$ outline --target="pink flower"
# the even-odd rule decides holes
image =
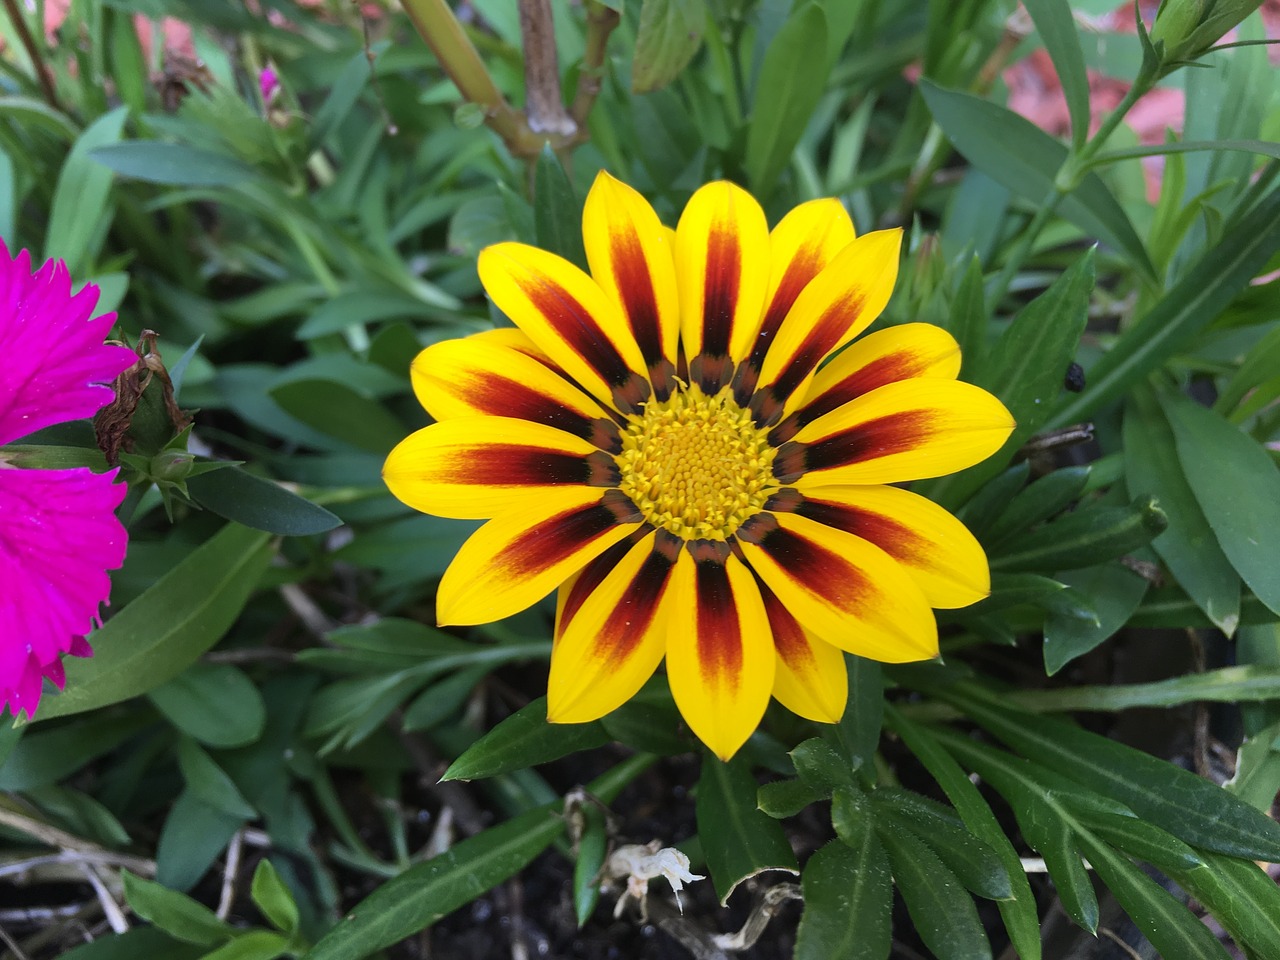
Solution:
[[[280,83],[278,75],[272,67],[268,66],[263,68],[259,76],[260,93],[264,103],[270,105],[276,97],[280,87]]]
[[[60,655],[91,656],[85,636],[98,620],[100,605],[108,601],[110,584],[106,571],[122,565],[128,534],[114,514],[128,487],[114,482],[116,471],[98,474],[86,468],[52,470],[15,468],[0,451],[0,705],[34,716],[45,677],[61,688],[66,681]],[[99,290],[90,284],[73,296],[69,273],[64,263],[50,261],[33,274],[26,250],[13,257],[0,239],[0,354],[6,361],[0,372],[0,446],[51,425],[90,417],[114,398],[110,382],[138,359],[131,349],[103,343],[116,315],[92,316]]]

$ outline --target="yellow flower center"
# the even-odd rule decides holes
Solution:
[[[620,452],[615,457],[621,473],[620,489],[631,498],[648,522],[686,539],[726,540],[750,517],[761,511],[768,497],[780,488],[771,470],[776,451],[766,440],[767,432],[757,426],[750,412],[736,404],[728,387],[709,397],[695,384],[678,388],[667,400],[646,402],[643,412],[628,417]]]

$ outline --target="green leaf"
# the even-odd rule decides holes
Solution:
[[[393,319],[421,319],[425,313],[441,309],[455,309],[460,305],[453,298],[439,298],[432,303],[399,291],[368,287],[342,293],[321,303],[297,330],[295,336],[301,340],[309,340],[341,332],[352,326]],[[428,290],[428,286],[424,285],[419,289]],[[403,376],[406,370],[397,371]]]
[[[600,888],[599,877],[608,851],[609,837],[602,811],[593,804],[587,803],[582,807],[583,826],[581,835],[578,840],[573,879],[573,897],[575,914],[579,929],[588,922],[600,898]]]
[[[814,55],[816,50],[825,50],[827,42],[827,21],[820,4],[807,2],[793,13],[769,45],[757,80],[751,122],[748,127],[744,164],[753,192],[762,197],[770,193],[776,180],[788,164],[792,153],[822,96],[830,66],[826,57]]]
[[[358,960],[417,933],[517,873],[546,848],[564,828],[563,820],[554,810],[538,808],[467,839],[434,858],[415,865],[382,885],[350,911],[346,918],[322,938],[306,956],[307,960]]]
[[[249,804],[231,779],[211,757],[190,738],[184,736],[178,740],[177,754],[178,762],[189,792],[203,802],[232,816],[244,819],[252,819],[257,816],[257,811]]]
[[[226,187],[239,185],[258,176],[253,169],[230,155],[188,145],[150,140],[135,140],[98,147],[89,154],[94,161],[121,175],[152,183],[192,187]]]
[[[1189,960],[1229,960],[1229,955],[1205,924],[1167,891],[1125,858],[1086,834],[1081,836],[1082,849],[1097,874],[1111,891],[1138,927],[1163,956]]]
[[[119,141],[128,113],[128,107],[118,107],[95,120],[77,139],[59,172],[50,211],[46,239],[45,258],[57,257],[64,260],[74,276],[87,269],[94,252],[89,248],[100,235],[99,227],[104,218],[109,215],[108,206],[112,180],[112,173],[89,157],[101,146]]]
[[[188,790],[182,793],[169,809],[157,845],[157,882],[176,890],[189,890],[197,884],[227,847],[235,833],[245,825],[246,819],[209,804]]]
[[[821,797],[828,797],[839,787],[852,787],[855,783],[854,772],[856,768],[846,759],[840,756],[832,746],[821,738],[813,738],[798,745],[790,754],[800,779]]]
[[[185,942],[212,947],[232,939],[235,931],[217,918],[214,912],[186,895],[169,889],[158,883],[141,878],[124,869],[121,873],[126,899],[131,909],[141,917],[172,936]]]
[[[1150,755],[1083,730],[1065,721],[1005,709],[992,703],[966,684],[937,688],[931,692],[959,707],[964,713],[1014,749],[1066,777],[1122,803],[1141,816],[1194,846],[1251,859],[1280,860],[1280,825],[1212,783]]]
[[[10,752],[0,769],[0,790],[21,791],[58,782],[96,758],[105,755],[154,721],[147,711],[130,711],[121,716],[101,716],[34,732],[24,727],[14,727],[11,713],[0,714],[0,730]]]
[[[273,555],[267,534],[231,523],[199,547],[189,552],[177,565],[89,637],[96,653],[92,659],[69,659],[66,663],[67,687],[60,695],[45,698],[35,722],[94,709],[149,692],[180,673],[222,637],[235,621]]]
[[[557,254],[585,270],[588,266],[583,243],[582,220],[583,205],[576,197],[571,183],[560,161],[548,145],[544,145],[536,163],[535,172],[533,207],[536,244],[541,248]]]
[[[1089,569],[1059,574],[1060,580],[1090,599],[1094,611],[1093,616],[1086,618],[1055,612],[1049,613],[1044,626],[1044,658],[1046,674],[1051,676],[1072,660],[1094,649],[1121,629],[1140,604],[1150,585],[1146,579],[1118,563],[1106,563]]]
[[[1187,480],[1221,548],[1252,592],[1274,612],[1280,613],[1280,563],[1276,562],[1275,542],[1266,532],[1280,530],[1280,470],[1265,448],[1217,414],[1182,396],[1166,395],[1164,404],[1175,436],[1179,459]]]
[[[998,856],[1004,868],[1012,896],[997,903],[1013,946],[1023,960],[1039,960],[1042,954],[1039,923],[1034,896],[1017,852],[987,802],[959,765],[925,729],[909,722],[897,710],[887,709],[889,724],[938,783],[971,832],[986,843]]]
[[[991,960],[990,945],[972,900],[957,878],[926,845],[909,832],[877,827],[877,833],[887,852],[893,877],[904,900],[917,933],[939,960]]]
[[[367,395],[337,381],[318,379],[301,379],[278,384],[269,390],[270,396],[289,414],[308,426],[357,448],[384,455],[410,432],[385,407]]]
[[[253,930],[240,934],[237,938],[205,956],[201,960],[275,960],[285,953],[290,944],[289,939],[277,933],[264,930]]]
[[[264,703],[256,686],[240,669],[228,664],[193,664],[190,668],[168,683],[154,689],[149,694],[151,701],[175,726],[206,745],[224,748],[241,746],[254,742],[262,734],[266,716]]]
[[[481,663],[462,670],[443,680],[426,687],[404,711],[401,727],[407,732],[429,729],[441,723],[459,709],[474,689],[494,667],[489,663]]]
[[[962,361],[961,379],[972,382],[974,372],[985,362],[987,314],[984,296],[984,282],[981,258],[976,253],[970,258],[953,301],[947,326],[960,345]]]
[[[292,934],[298,929],[299,915],[296,902],[277,871],[268,859],[263,858],[258,864],[253,876],[251,887],[251,897],[253,901],[270,923],[281,931]]]
[[[1053,879],[1064,909],[1083,928],[1095,933],[1098,925],[1099,908],[1092,884],[1075,844],[1076,825],[1071,809],[1064,804],[1066,796],[1079,797],[1078,786],[1031,762],[946,730],[934,730],[933,735],[1005,797],[1013,811],[1027,843],[1041,854]],[[1105,798],[1088,795],[1088,803],[1106,803]],[[1118,812],[1126,812],[1126,808],[1117,805]]]
[[[610,740],[599,722],[576,724],[551,724],[546,719],[546,700],[544,696],[535,700],[497,725],[466,750],[444,773],[441,781],[482,779],[552,761],[569,754],[602,746]]]
[[[1140,320],[1122,332],[1113,345],[1088,372],[1088,387],[1054,414],[1049,426],[1056,427],[1085,420],[1094,412],[1120,399],[1132,386],[1185,348],[1192,338],[1211,323],[1265,266],[1280,244],[1280,191],[1273,190],[1244,216],[1232,222],[1215,243],[1210,244],[1195,265]]]
[[[1067,0],[1029,0],[1026,6],[1056,70],[1067,103],[1071,124],[1073,149],[1078,151],[1087,140],[1090,120],[1089,85],[1084,58],[1071,8]]]
[[[611,738],[637,750],[662,755],[675,755],[687,752],[691,745],[688,736],[682,736],[683,722],[672,701],[645,703],[633,699],[605,716],[600,721]]]
[[[1218,669],[1146,683],[1117,685],[1064,687],[1051,690],[1022,691],[1010,693],[1008,701],[1037,712],[1084,711],[1115,711],[1139,707],[1171,707],[1199,701],[1236,703],[1267,701],[1280,698],[1280,666],[1251,665]]]
[[[1007,466],[1024,443],[1044,424],[1057,397],[1063,392],[1063,377],[1074,356],[1088,316],[1088,305],[1095,281],[1094,255],[1091,249],[1062,274],[1047,290],[1019,312],[977,373],[975,382],[1000,398],[1018,424],[1000,451],[978,465],[932,484],[934,498],[956,506]]]
[[[1134,495],[1152,494],[1165,510],[1170,525],[1151,545],[1181,585],[1215,625],[1229,636],[1233,635],[1240,618],[1240,578],[1220,546],[1186,478],[1178,456],[1174,433],[1153,392],[1144,385],[1133,390],[1123,416],[1123,440],[1127,489]]]
[[[192,477],[187,480],[187,490],[197,503],[220,516],[266,532],[288,536],[305,536],[329,531],[341,525],[342,520],[329,511],[289,491],[278,483],[256,476],[234,465],[218,470]]]
[[[1204,865],[1204,861],[1193,849],[1163,830],[1138,818],[1085,809],[1077,812],[1089,829],[1112,846],[1165,872],[1172,870],[1188,870]]]
[[[757,807],[769,816],[778,819],[794,816],[811,804],[821,800],[826,799],[826,795],[801,779],[793,778],[768,783],[760,786],[757,795]]]
[[[703,758],[696,803],[696,812],[699,835],[712,881],[722,906],[741,882],[770,869],[798,873],[795,857],[780,825],[756,807],[757,787],[747,762],[741,754],[725,764],[707,753]]]
[[[1246,946],[1260,958],[1274,957],[1276,945],[1280,943],[1280,885],[1254,862],[1214,854],[1204,854],[1205,866],[1188,870],[1168,869],[1170,877],[1211,912],[1231,934],[1237,942]]]
[[[817,850],[805,865],[802,880],[804,908],[796,936],[795,960],[887,960],[891,946],[892,883],[887,857],[869,822],[844,842],[834,841]]]
[[[705,0],[643,0],[635,43],[631,75],[631,89],[633,93],[642,94],[660,89],[671,83],[690,62],[699,49],[708,17]]]
[[[853,768],[863,770],[865,774],[875,777],[874,755],[879,745],[884,706],[883,676],[880,663],[851,654],[846,654],[845,658],[848,677],[848,699],[845,712],[837,728],[837,735]]]
[[[991,847],[971,833],[956,814],[942,805],[909,791],[898,788],[882,788],[871,792],[871,801],[877,809],[877,822],[897,822],[904,826],[932,849],[949,869],[954,872],[967,889],[980,896],[994,900],[1003,900],[1012,898],[1011,886],[1005,868]]]
[[[351,56],[332,80],[328,96],[316,111],[309,127],[309,152],[320,147],[347,117],[358,101],[372,73],[372,61],[361,51]]]
[[[1026,486],[1030,473],[1030,463],[1024,459],[986,483],[958,512],[958,516],[979,539],[983,540],[989,530],[1008,507],[1012,498]]]
[[[995,556],[991,560],[992,571],[1052,571],[1080,569],[1115,558],[1146,545],[1167,527],[1167,517],[1151,497],[1140,497],[1127,507],[1093,507],[1068,514],[1031,532],[1019,541],[1016,551]]]
[[[203,947],[173,939],[154,926],[137,926],[122,934],[102,936],[92,942],[83,944],[61,954],[60,960],[137,960],[140,956],[149,960],[195,960],[207,952]]]
[[[983,534],[982,541],[989,550],[999,547],[1009,540],[1023,535],[1032,527],[1051,518],[1079,499],[1089,479],[1091,468],[1087,466],[1061,468],[1035,481],[1019,492],[1008,502],[1008,506]]]
[[[924,78],[918,86],[934,119],[962,155],[988,176],[1035,204],[1045,202],[1068,155],[1067,147],[1024,118],[1003,107],[961,91],[946,89]],[[1060,214],[1090,237],[1098,237],[1125,255],[1145,277],[1155,280],[1155,271],[1144,246],[1117,200],[1099,177],[1092,173],[1085,176],[1076,190],[1064,197],[1058,207]]]

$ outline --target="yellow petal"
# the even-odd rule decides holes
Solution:
[[[806,518],[790,514],[761,513],[738,530],[738,541],[747,562],[803,627],[825,641],[850,652],[884,662],[906,662],[934,658],[938,651],[935,619],[919,587],[895,561],[873,544]]]
[[[686,205],[676,229],[676,269],[681,301],[681,338],[686,356],[690,359],[690,377],[711,395],[730,380],[735,364],[747,356],[759,326],[769,275],[769,234],[763,210],[750,194],[725,180],[701,186]]]
[[[542,362],[514,348],[475,338],[446,340],[424,349],[411,365],[412,385],[421,404],[438,421],[478,415],[519,419],[552,426],[610,451],[620,450],[620,434],[603,407]]]
[[[568,618],[562,616],[553,653],[548,688],[548,721],[579,724],[600,718],[628,701],[654,672],[663,657],[671,627],[670,618],[672,605],[671,574],[682,545],[673,535],[663,532],[649,535],[631,547]]]
[[[918,378],[887,384],[819,418],[800,430],[792,441],[781,444],[774,462],[774,475],[783,483],[794,483],[803,490],[815,485],[892,483],[945,475],[968,467],[997,452],[1016,426],[1010,414],[995,396],[971,384],[940,379]]]
[[[601,170],[586,199],[583,218],[583,238],[591,275],[626,317],[660,400],[666,395],[670,376],[674,374],[681,314],[672,249],[665,230],[649,203],[635,190]]]
[[[796,299],[808,283],[821,272],[842,249],[855,239],[855,231],[851,220],[843,205],[837,199],[826,198],[806,202],[792,209],[770,232],[770,280],[765,299],[766,307],[746,359],[734,381],[739,403],[745,405],[754,389],[768,348]]]
[[[752,407],[761,423],[775,423],[798,405],[815,370],[826,356],[859,334],[876,319],[887,304],[897,279],[901,229],[872,232],[850,242],[800,294],[780,327],[765,357]]]
[[[667,645],[667,672],[673,696],[684,719],[696,735],[718,757],[727,762],[749,737],[761,720],[773,686],[776,659],[766,613],[756,581],[742,563],[722,545],[703,541],[693,544],[697,559],[687,550],[680,552],[674,575],[675,598],[672,613],[672,626]]]
[[[538,502],[542,498],[569,489],[613,487],[618,481],[618,469],[612,458],[589,442],[546,425],[501,417],[479,416],[442,421],[417,431],[395,447],[383,467],[383,478],[391,492],[404,503],[423,512],[460,519],[484,519]]]
[[[508,513],[485,524],[464,543],[443,577],[437,595],[437,617],[441,625],[469,625],[496,621],[533,605],[597,556],[641,526],[640,517],[620,493],[586,488],[572,488],[550,494],[518,513]]]
[[[924,497],[896,487],[878,486],[830,486],[809,488],[795,512],[804,517],[870,541],[899,563],[922,589],[930,606],[937,608],[960,608],[985,598],[990,593],[990,576],[987,558],[980,544],[961,522],[943,508]]]
[[[593,396],[625,413],[638,409],[651,393],[642,356],[624,317],[596,282],[571,263],[551,253],[520,243],[501,243],[482,250],[477,264],[482,283],[496,305],[556,364]]]
[[[959,345],[948,332],[937,326],[921,323],[909,323],[877,331],[855,341],[835,357],[814,376],[801,405],[770,434],[775,443],[789,439],[803,426],[853,400],[889,383],[914,378],[955,379],[959,374],[961,359]]]
[[[777,658],[773,697],[795,714],[816,722],[835,723],[843,718],[848,696],[848,678],[843,651],[805,631],[772,591],[762,585],[761,591],[769,617]]]

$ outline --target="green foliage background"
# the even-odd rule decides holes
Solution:
[[[1042,957],[1041,916],[1019,857],[1042,857],[1065,912],[1087,931],[1099,927],[1098,880],[1164,957],[1228,957],[1223,945],[1147,868],[1201,903],[1252,960],[1280,957],[1280,887],[1251,861],[1280,862],[1280,827],[1268,816],[1280,784],[1280,153],[1280,105],[1254,2],[1165,0],[1156,20],[1129,34],[1082,31],[1072,13],[1101,13],[1111,3],[1027,0],[1027,35],[1014,34],[1008,0],[634,0],[552,5],[566,98],[594,77],[592,40],[616,11],[584,137],[507,149],[400,11],[263,0],[258,11],[224,0],[74,0],[54,46],[21,10],[38,67],[11,17],[0,72],[0,234],[10,246],[65,259],[76,276],[99,284],[128,341],[155,329],[182,407],[196,410],[193,440],[169,423],[153,390],[138,409],[125,510],[132,542],[91,660],[67,661],[67,691],[45,699],[37,723],[0,730],[0,847],[37,878],[53,852],[92,871],[101,890],[83,917],[101,936],[66,956],[351,960],[389,948],[502,882],[554,845],[577,862],[572,899],[581,922],[595,909],[607,827],[593,812],[571,854],[559,794],[535,767],[584,750],[608,759],[589,791],[606,804],[644,773],[694,749],[660,676],[633,702],[594,724],[550,728],[540,699],[496,723],[490,674],[509,663],[540,671],[551,650],[546,608],[456,636],[432,628],[432,589],[472,525],[410,513],[379,482],[383,455],[426,419],[408,391],[408,363],[423,345],[505,323],[484,301],[473,263],[482,246],[514,237],[581,260],[580,199],[599,168],[638,187],[670,222],[697,185],[724,176],[749,186],[773,218],[806,198],[840,196],[861,228],[905,225],[904,270],[882,325],[920,319],[947,327],[965,347],[963,377],[998,394],[1021,425],[1005,449],[983,465],[916,487],[960,515],[989,551],[993,596],[968,610],[942,611],[944,663],[889,668],[850,657],[850,713],[832,729],[773,713],[732,764],[703,757],[691,850],[721,899],[764,868],[798,870],[804,900],[795,957],[888,957],[895,889],[923,946],[944,960],[991,957],[993,937],[1027,960]],[[1223,786],[1079,726],[1066,716],[1198,703],[1228,704],[1238,724],[1234,778]],[[1081,686],[1072,672],[1143,627],[1223,638],[1230,665],[1140,684]],[[1067,98],[1072,135],[1061,142],[1005,108],[1000,68],[1045,47]],[[500,94],[524,103],[521,31],[514,3],[471,0],[465,29]],[[412,849],[404,805],[451,763],[434,797],[502,821],[469,820],[451,849]],[[1186,90],[1184,136],[1147,148],[1119,120],[1138,94],[1161,85]],[[206,894],[249,837],[257,858],[249,891],[261,924],[227,923]],[[22,464],[93,461],[89,432],[73,424],[8,451]],[[143,52],[133,17],[190,23],[199,65]],[[1133,81],[1133,93],[1090,134],[1089,70]],[[835,839],[796,858],[781,824],[814,806]],[[150,924],[112,935],[99,918],[114,900]],[[1164,154],[1161,194],[1148,203],[1138,157]],[[31,955],[54,955],[70,943],[56,924],[25,942]],[[282,77],[279,97],[264,103],[257,76],[270,63]],[[357,905],[342,887],[352,874],[373,891]],[[1085,372],[1081,391],[1063,388],[1072,362]],[[1062,445],[1090,422],[1091,446]],[[1238,23],[1237,43],[1210,51]]]

